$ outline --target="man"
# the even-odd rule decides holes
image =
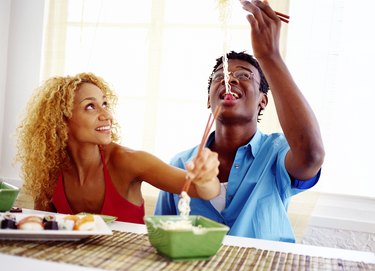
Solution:
[[[191,199],[191,215],[202,215],[229,226],[230,230],[228,234],[240,236],[290,242],[295,242],[293,230],[288,218],[287,209],[291,196],[314,186],[318,182],[325,153],[318,123],[312,110],[293,79],[280,55],[279,46],[280,20],[267,2],[257,1],[241,1],[244,9],[250,12],[247,17],[251,27],[252,46],[256,60],[247,53],[228,52],[228,64],[230,92],[226,92],[222,59],[218,58],[209,80],[208,106],[214,111],[218,105],[222,108],[216,122],[216,129],[209,137],[207,147],[218,153],[220,164],[218,176],[222,185],[222,195],[210,201]],[[264,134],[257,128],[257,123],[268,102],[267,93],[269,87],[272,92],[279,121],[284,133]],[[178,214],[177,204],[180,196],[161,191],[154,214],[173,215]],[[195,157],[198,147],[189,150],[176,155],[171,163],[176,166],[183,168],[186,163]]]

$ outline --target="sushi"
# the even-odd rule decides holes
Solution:
[[[17,229],[16,220],[16,218],[14,214],[8,213],[4,213],[1,220],[1,229]]]
[[[94,217],[93,215],[86,215],[77,220],[75,224],[73,229],[75,230],[82,231],[87,231],[94,230],[95,226],[95,222]]]
[[[54,215],[45,215],[43,219],[43,225],[45,230],[58,230],[58,223]]]
[[[59,224],[59,229],[62,230],[73,230],[74,227],[77,220],[78,222],[79,218],[79,217],[75,215],[66,215]]]
[[[43,220],[41,217],[37,216],[31,216],[33,215],[22,218],[17,224],[17,228],[21,230],[27,230],[34,231],[43,230],[44,228],[43,224]]]

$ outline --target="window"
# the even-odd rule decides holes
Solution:
[[[176,153],[199,143],[210,111],[206,109],[207,93],[207,81],[216,59],[224,53],[224,33],[223,22],[219,20],[218,0],[207,1],[195,0],[190,1],[160,0],[131,1],[127,0],[67,0],[65,1],[49,1],[49,11],[46,29],[44,69],[44,78],[57,74],[73,74],[84,71],[91,71],[102,77],[113,86],[119,97],[116,116],[122,128],[122,144],[137,149],[142,149],[152,152],[167,162]],[[240,51],[247,50],[251,52],[249,28],[245,13],[238,1],[230,1],[227,25],[227,48]]]
[[[375,60],[375,41],[369,31],[369,26],[373,25],[372,16],[375,5],[374,1],[365,1],[353,6],[353,2],[346,0],[320,0],[316,1],[292,1],[290,7],[291,17],[299,23],[289,24],[287,46],[288,50],[287,61],[295,79],[312,106],[318,118],[326,150],[326,156],[321,179],[318,186],[320,190],[325,192],[375,197],[375,187],[373,183],[372,161],[375,148],[373,137],[373,116],[375,115],[373,103],[375,96],[373,84],[373,67]]]

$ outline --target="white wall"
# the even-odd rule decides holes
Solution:
[[[4,115],[5,93],[6,86],[7,66],[7,62],[8,40],[9,28],[10,6],[10,0],[0,1],[0,38],[1,36],[0,43],[0,174],[1,172],[1,165],[3,160],[4,160],[2,152],[3,147],[3,142],[2,138],[3,138]]]
[[[15,147],[15,132],[19,118],[24,109],[30,93],[39,83],[41,64],[42,41],[43,31],[44,9],[44,0],[22,1],[24,0],[2,0],[0,3],[0,18],[1,32],[0,55],[2,60],[0,65],[0,86],[1,90],[0,99],[0,118],[1,122],[0,129],[0,176],[12,179],[18,179],[18,169],[14,167]]]

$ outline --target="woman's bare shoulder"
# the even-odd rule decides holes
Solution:
[[[142,151],[132,149],[121,145],[116,143],[112,143],[102,148],[104,149],[105,157],[106,161],[115,167],[120,167],[132,165],[141,161],[144,159],[146,153]]]

